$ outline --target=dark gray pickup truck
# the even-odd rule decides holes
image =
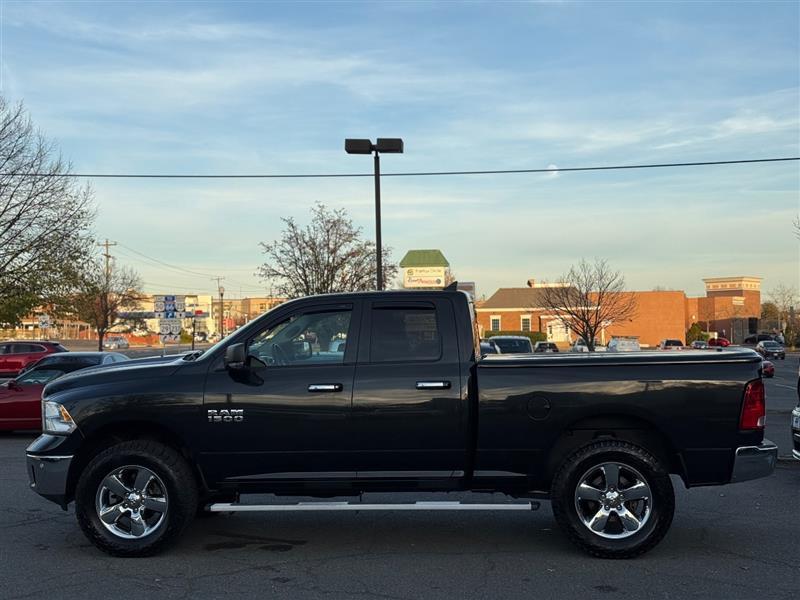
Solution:
[[[629,558],[654,547],[668,531],[675,510],[671,473],[687,486],[720,485],[770,475],[776,462],[777,447],[764,439],[765,397],[758,354],[749,350],[653,353],[494,355],[481,358],[470,298],[457,291],[340,294],[299,299],[277,307],[204,352],[158,362],[128,362],[62,377],[47,386],[43,394],[43,433],[27,450],[30,484],[34,491],[66,508],[74,500],[78,522],[89,539],[103,550],[122,557],[152,554],[177,537],[199,511],[228,512],[251,510],[530,510],[539,498],[550,498],[556,520],[573,542],[596,557]],[[406,502],[384,505],[319,500],[302,503],[249,504],[241,499],[252,493],[330,498],[372,492],[503,492],[507,502]]]

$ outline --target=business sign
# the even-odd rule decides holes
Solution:
[[[40,329],[46,329],[50,327],[50,319],[49,315],[39,315],[38,320],[38,324]]]
[[[445,287],[445,267],[415,267],[403,269],[403,284],[405,288],[441,288]]]

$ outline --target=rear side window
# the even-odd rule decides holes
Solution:
[[[370,349],[370,362],[392,362],[437,361],[441,356],[442,350],[441,339],[435,307],[376,307],[372,309],[372,325]]]
[[[12,353],[17,354],[26,354],[46,352],[43,346],[36,344],[14,344],[12,351]]]

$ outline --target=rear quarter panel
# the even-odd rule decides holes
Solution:
[[[653,430],[649,435],[666,439],[669,453],[680,462],[687,484],[720,483],[729,480],[735,448],[742,445],[757,444],[763,437],[763,432],[739,432],[738,425],[745,383],[758,377],[758,358],[736,362],[691,362],[682,357],[681,363],[647,362],[643,356],[633,361],[623,356],[616,358],[581,355],[573,357],[530,359],[503,366],[501,361],[482,360],[478,365],[479,400],[476,470],[509,470],[539,481],[547,469],[551,451],[562,437],[587,428],[603,430],[604,417],[611,424],[617,416],[631,418]],[[616,437],[625,438],[625,432],[618,432]]]

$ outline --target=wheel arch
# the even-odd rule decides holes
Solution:
[[[646,417],[618,412],[609,412],[596,415],[581,417],[569,423],[556,438],[548,450],[545,465],[543,482],[549,489],[556,472],[565,459],[578,449],[600,439],[614,439],[631,443],[649,451],[664,464],[670,473],[678,474],[686,482],[685,466],[679,454],[664,431]]]
[[[195,477],[198,490],[202,492],[208,489],[203,475],[199,468],[195,459],[184,439],[176,432],[170,428],[160,423],[146,420],[127,420],[107,424],[87,434],[77,453],[76,452],[70,465],[66,491],[67,503],[73,499],[78,480],[82,471],[95,455],[103,449],[120,442],[141,439],[153,440],[177,451],[186,459]]]

